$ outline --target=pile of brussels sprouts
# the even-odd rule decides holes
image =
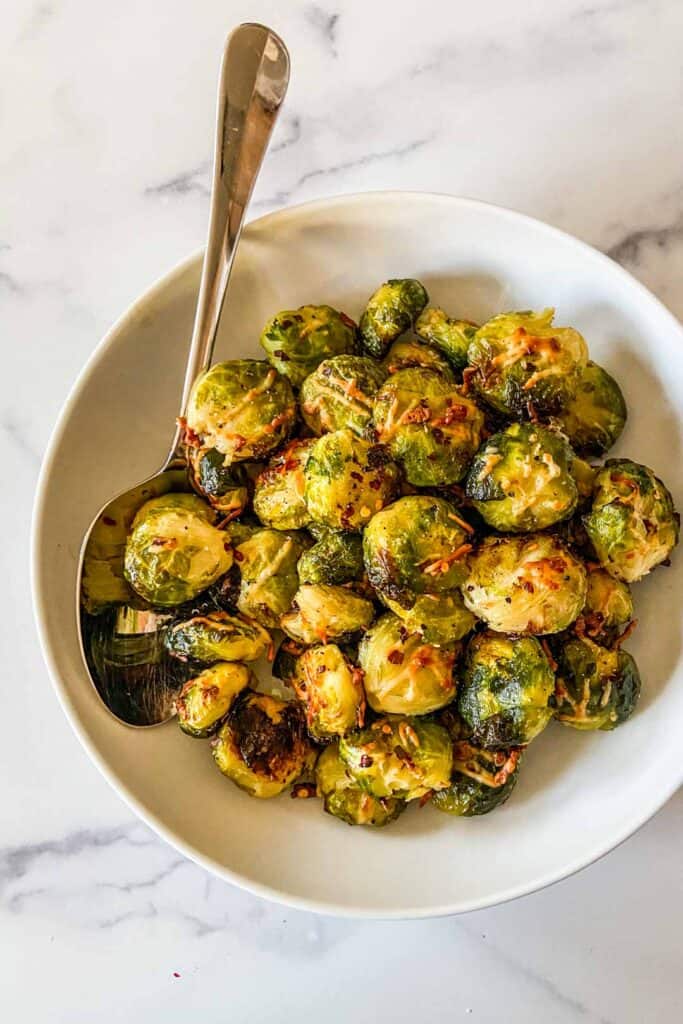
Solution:
[[[326,304],[279,312],[260,335],[267,360],[233,360],[213,366],[195,383],[183,427],[192,492],[155,496],[138,510],[125,549],[125,577],[139,599],[172,615],[165,639],[168,656],[185,664],[187,679],[175,703],[180,729],[193,737],[209,737],[218,769],[254,797],[273,797],[294,783],[292,796],[319,795],[327,812],[351,824],[386,826],[414,799],[455,816],[483,815],[506,801],[516,783],[525,748],[554,720],[580,730],[611,730],[631,716],[641,691],[637,665],[621,644],[634,618],[630,585],[667,560],[678,539],[678,520],[669,491],[650,469],[624,458],[588,462],[606,453],[625,427],[626,405],[616,380],[593,361],[578,330],[553,325],[553,311],[503,313],[480,326],[432,307],[420,281],[388,280],[371,296],[358,324]],[[283,685],[274,693],[259,692],[250,665],[264,654],[274,658],[272,673]]]

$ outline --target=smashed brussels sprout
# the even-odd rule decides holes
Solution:
[[[296,387],[301,386],[305,379],[324,360],[337,355],[354,352],[356,348],[356,325],[345,315],[326,305],[306,305],[294,310],[288,310],[278,313],[267,322],[261,334],[260,341],[270,363]]]
[[[126,544],[124,559],[124,576],[135,592],[155,606],[172,607],[194,598],[230,569],[234,557],[228,536],[214,526],[216,514],[199,496],[182,493],[170,493],[152,499],[145,503],[136,514]]]
[[[634,609],[632,596],[628,584],[616,579],[602,569],[594,568],[588,573],[586,599],[582,614],[585,632],[588,636],[600,643],[611,643],[616,639],[619,633],[633,618]]]
[[[468,348],[477,330],[477,325],[469,321],[455,319],[448,316],[442,309],[431,307],[424,310],[418,318],[415,324],[415,333],[424,341],[436,347],[448,358],[450,364],[458,371],[462,371],[468,363]]]
[[[256,622],[243,616],[237,617],[222,611],[216,611],[203,615],[197,615],[170,628],[165,639],[166,646],[170,654],[179,659],[207,663],[219,661],[255,661],[267,651],[271,642],[269,633]]]
[[[186,682],[175,702],[175,707],[179,725],[182,731],[196,738],[204,738],[215,732],[221,721],[225,717],[237,695],[249,685],[252,675],[247,667],[238,663],[219,662]]]
[[[562,411],[553,420],[566,435],[573,448],[580,453],[590,455],[602,455],[613,446],[622,432],[627,418],[627,408],[621,389],[612,376],[596,363],[589,360],[577,383],[576,393],[569,400]]]
[[[372,444],[358,437],[351,430],[345,429],[323,435],[314,443],[304,469],[306,505],[311,519],[320,525],[333,529],[358,533],[368,523],[372,516],[392,499],[398,482],[398,470],[384,447]]]
[[[402,464],[407,480],[415,486],[441,486],[455,483],[462,479],[480,443],[484,419],[482,411],[458,390],[452,380],[433,370],[415,368],[400,370],[390,376],[378,393],[374,408],[375,429],[379,440],[390,447],[392,455]]]
[[[294,597],[290,611],[281,617],[280,626],[289,637],[303,644],[324,643],[328,640],[343,640],[352,638],[355,634],[369,626],[374,616],[374,608],[371,602],[342,586],[314,585],[301,585]]]
[[[375,395],[386,378],[386,373],[375,360],[362,356],[344,355],[325,360],[303,382],[300,395],[302,416],[309,428],[317,435],[346,428],[361,436],[365,436],[371,422]]]
[[[370,355],[378,359],[383,356],[391,344],[402,334],[409,329],[428,302],[428,294],[420,282],[413,279],[391,279],[382,285],[369,299],[360,321],[360,330],[363,346]]]
[[[267,466],[256,479],[253,503],[254,512],[264,525],[280,530],[289,530],[302,528],[308,524],[310,519],[304,499],[304,477],[303,470],[314,441],[306,439],[294,441],[272,457]]]
[[[448,709],[444,716],[444,725],[448,728],[453,740],[453,776],[449,787],[434,794],[431,802],[439,810],[450,815],[468,817],[486,814],[505,803],[517,782],[523,748],[514,746],[502,749],[488,750],[476,744],[466,735],[467,729],[458,717]],[[454,732],[451,724],[455,719],[462,725]]]
[[[289,382],[264,362],[252,360],[234,360],[214,365],[197,379],[190,394],[186,416],[188,445],[198,442],[201,448],[214,449],[223,454],[226,466],[246,460],[258,460],[277,448],[290,434],[296,420],[297,411],[293,393]]]
[[[454,379],[449,362],[434,348],[409,338],[400,338],[392,344],[382,362],[387,375],[395,373],[401,369],[416,368],[430,369],[440,373],[449,379]]]
[[[339,755],[339,749],[336,743],[326,748],[320,755],[316,764],[316,773],[317,795],[322,798],[325,811],[350,825],[360,825],[382,827],[395,820],[405,808],[405,801],[390,797],[378,798],[363,790],[348,772]]]
[[[215,449],[203,449],[190,446],[187,450],[188,462],[193,486],[221,516],[230,518],[240,515],[247,506],[249,499],[249,478],[245,465],[241,463],[230,465],[225,465],[225,455]]]
[[[270,798],[278,795],[305,772],[312,769],[315,759],[315,751],[306,735],[304,717],[297,703],[284,701],[262,694],[246,691],[236,701],[227,719],[212,742],[213,756],[220,771],[253,797]]]
[[[640,694],[641,682],[635,661],[628,652],[617,649],[607,649],[584,637],[569,639],[559,650],[554,702],[555,706],[554,715],[561,723],[582,730],[612,730],[628,719],[634,710]]]
[[[396,797],[405,800],[418,799],[434,791],[447,788],[450,783],[453,759],[451,738],[444,727],[431,720],[417,717],[389,716],[376,720],[372,725],[341,740],[339,746],[340,759],[363,790],[379,798]]]
[[[530,424],[515,423],[488,439],[478,451],[470,467],[466,482],[466,493],[480,514],[491,527],[503,532],[529,532],[543,529],[571,515],[578,502],[578,489],[571,471],[573,454],[563,437],[543,427]]]
[[[383,596],[383,601],[390,610],[400,618],[406,630],[410,633],[419,633],[427,643],[439,646],[457,642],[473,629],[476,621],[474,616],[465,606],[459,591],[455,591],[451,593],[427,594],[418,595],[410,609],[404,608],[396,601]]]
[[[466,606],[493,629],[500,632],[549,634],[563,631],[578,617],[585,603],[586,589],[586,571],[582,563],[553,535],[540,533],[523,536],[486,537],[469,559],[469,574],[462,591]]]
[[[239,611],[267,628],[279,627],[280,618],[290,607],[299,584],[297,566],[306,544],[305,535],[269,529],[263,529],[257,531],[249,538],[235,548],[235,560],[240,573],[240,586],[236,604]]]
[[[368,703],[374,711],[392,714],[424,715],[442,708],[455,697],[456,685],[453,672],[455,653],[452,646],[437,647],[427,643],[420,633],[409,634],[401,619],[390,612],[382,616],[363,637],[359,646],[359,662],[364,674],[364,682]]]
[[[468,349],[469,381],[480,395],[492,408],[505,415],[516,416],[526,414],[531,407],[541,415],[561,410],[575,394],[582,373],[587,363],[587,346],[582,336],[574,328],[552,326],[554,309],[547,309],[541,312],[510,312],[495,316],[478,329]]]
[[[629,583],[637,581],[668,558],[679,539],[679,518],[674,509],[672,496],[660,479],[646,466],[624,459],[609,459],[597,475],[592,509],[583,519],[583,524],[600,562],[610,575]]]
[[[452,590],[465,580],[467,573],[465,556],[471,549],[467,524],[444,499],[423,495],[408,495],[389,505],[373,517],[365,530],[363,538],[363,551],[366,571],[371,584],[383,598],[389,598],[407,609],[412,607],[418,594],[440,593]]]
[[[361,579],[364,569],[362,543],[360,535],[324,529],[314,545],[302,554],[297,567],[300,584],[320,584],[337,585]]]
[[[554,675],[548,658],[538,640],[530,636],[505,635],[488,631],[473,637],[468,645],[458,698],[458,711],[472,731],[474,741],[484,747],[494,749],[528,744],[544,729],[553,714],[549,702],[554,690]]]
[[[317,742],[327,742],[347,734],[364,723],[365,695],[362,682],[362,672],[353,665],[335,643],[311,646],[298,657],[292,684],[299,699],[304,704],[308,731]]]

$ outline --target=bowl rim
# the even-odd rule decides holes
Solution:
[[[40,646],[52,685],[64,713],[85,751],[115,792],[142,821],[173,848],[215,876],[257,896],[296,910],[354,919],[377,920],[415,920],[448,916],[497,906],[541,890],[575,874],[604,857],[644,826],[683,785],[683,763],[678,777],[669,778],[646,807],[632,815],[612,839],[597,843],[588,857],[584,855],[531,881],[504,888],[488,896],[425,907],[404,906],[376,909],[292,895],[273,886],[257,882],[197,851],[140,802],[132,790],[120,781],[115,770],[97,750],[61,680],[61,673],[54,645],[48,633],[41,581],[42,563],[42,537],[47,516],[47,486],[52,467],[69,420],[89,376],[112,341],[159,295],[201,260],[204,248],[194,251],[155,280],[114,322],[93,350],[74,381],[61,408],[46,447],[36,487],[30,533],[30,580],[33,610]],[[245,229],[276,227],[291,219],[364,202],[398,203],[426,201],[494,212],[497,217],[522,224],[580,248],[583,256],[608,269],[668,319],[672,332],[683,342],[683,326],[665,304],[621,265],[586,242],[565,231],[530,215],[478,199],[430,191],[378,189],[319,198],[279,209],[249,221]]]

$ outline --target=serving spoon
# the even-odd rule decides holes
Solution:
[[[77,613],[82,652],[95,690],[106,706],[120,721],[133,726],[152,726],[173,716],[173,703],[184,680],[184,667],[164,654],[163,635],[172,615],[144,608],[123,577],[124,543],[135,513],[146,500],[171,491],[191,490],[183,452],[183,433],[180,425],[194,381],[210,364],[225,293],[251,193],[288,86],[290,61],[284,42],[270,29],[258,24],[242,24],[229,35],[225,45],[219,82],[217,128],[208,239],[205,253],[196,312],[183,387],[179,419],[168,456],[159,470],[140,484],[117,495],[101,508],[88,530],[82,547],[78,576]]]

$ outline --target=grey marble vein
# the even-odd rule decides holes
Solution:
[[[42,461],[42,452],[37,451],[27,439],[26,431],[22,429],[18,423],[6,413],[0,417],[0,432],[4,437],[6,441],[23,454],[27,456],[36,468]]]
[[[305,14],[308,21],[318,33],[322,40],[326,43],[330,53],[334,58],[338,57],[337,44],[337,28],[340,16],[338,12],[330,13],[321,6],[317,4],[312,4],[306,9]]]
[[[287,188],[279,191],[266,198],[255,201],[252,205],[256,207],[271,206],[288,202],[303,186],[315,179],[322,177],[332,177],[350,170],[362,168],[394,158],[401,159],[423,148],[433,141],[434,134],[423,138],[379,152],[365,154],[321,168],[314,168],[305,172],[291,185]]]
[[[13,294],[23,294],[24,288],[16,278],[7,271],[0,271],[0,291],[4,290]]]
[[[548,977],[539,973],[525,963],[523,958],[503,949],[495,943],[485,938],[474,925],[470,925],[466,919],[460,918],[454,922],[455,927],[469,935],[474,941],[481,937],[486,943],[481,947],[512,972],[525,978],[535,987],[541,990],[555,1003],[596,1024],[617,1024],[617,1022],[597,1014],[582,1001],[560,989],[558,985]]]
[[[156,887],[155,886],[179,869],[188,866],[188,861],[184,856],[173,860],[167,865],[159,871],[150,876],[139,881],[121,883],[111,882],[102,882],[97,884],[103,888],[115,890],[124,893],[131,893],[137,890]]]
[[[193,193],[208,197],[211,189],[201,180],[208,172],[210,167],[210,162],[206,161],[186,171],[178,174],[157,184],[147,186],[144,190],[144,194],[150,196],[181,196]]]
[[[619,263],[636,264],[639,260],[642,249],[649,245],[653,245],[660,249],[664,249],[669,245],[683,240],[683,212],[671,224],[660,227],[654,227],[638,229],[629,232],[605,251],[607,255]]]
[[[301,118],[295,115],[283,117],[282,123],[283,127],[284,137],[271,146],[269,151],[271,155],[279,153],[295,145],[301,140],[302,130]]]
[[[158,842],[153,835],[142,825],[135,823],[103,829],[85,829],[70,833],[58,839],[49,839],[36,842],[0,848],[0,886],[24,877],[37,860],[46,857],[61,859],[73,858],[90,849],[94,850],[119,844],[136,847],[144,847]]]

